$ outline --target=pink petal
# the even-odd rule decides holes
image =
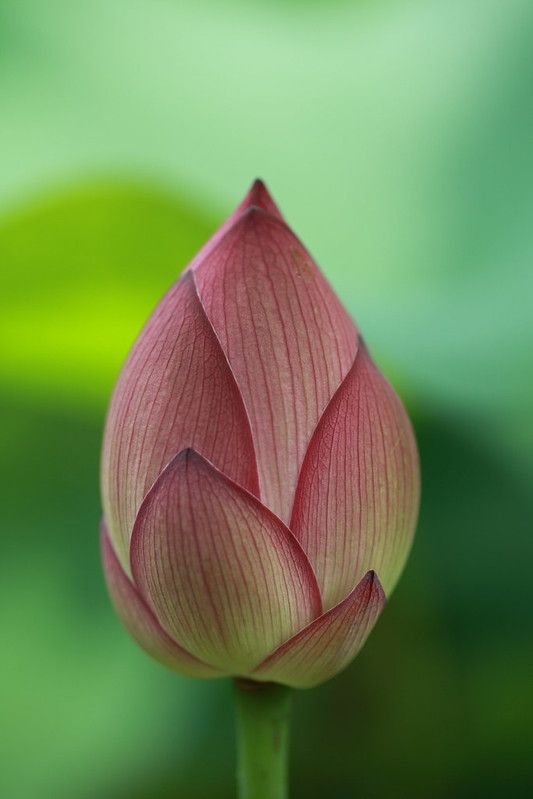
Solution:
[[[257,453],[261,499],[286,522],[289,518],[299,471],[312,433],[329,400],[349,370],[357,348],[356,330],[334,293],[301,243],[281,220],[257,208],[249,208],[230,229],[216,247],[197,266],[195,272],[200,298],[227,356],[248,412]]]
[[[306,557],[292,533],[254,497],[224,475],[194,451],[187,450],[177,456],[157,480],[139,511],[131,543],[131,565],[136,584],[154,609],[161,623],[171,635],[196,656],[234,674],[245,674],[274,647],[320,613],[320,597],[314,576]]]
[[[280,219],[283,218],[262,180],[256,179],[243,200],[233,212],[218,229],[195,256],[186,269],[194,269],[216,246],[225,234],[233,225],[242,214],[246,210],[253,206],[264,210]]]
[[[168,293],[155,310],[136,343],[122,371],[114,393],[106,425],[102,462],[102,488],[104,509],[111,539],[124,568],[128,571],[128,544],[136,514],[147,491],[169,460],[185,447],[193,446],[233,479],[253,492],[258,492],[257,470],[249,422],[240,394],[224,354],[198,299],[192,273],[187,273]]]
[[[300,475],[291,522],[291,528],[309,557],[318,579],[325,608],[331,607],[341,600],[355,583],[371,568],[377,569],[387,594],[391,591],[404,565],[413,537],[419,503],[419,469],[416,445],[410,422],[398,397],[372,361],[362,343],[352,369],[335,395],[323,416],[311,441]]]
[[[326,612],[278,648],[257,667],[252,676],[256,680],[278,682],[296,688],[309,688],[328,680],[347,666],[360,651],[386,602],[385,594],[375,573],[370,571],[342,602]]]
[[[115,609],[125,627],[141,647],[154,658],[175,671],[192,676],[205,678],[223,676],[222,673],[202,662],[190,654],[169,637],[159,624],[156,618],[123,570],[111,544],[104,523],[101,532],[101,548],[106,581]]]

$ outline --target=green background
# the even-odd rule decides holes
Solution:
[[[293,227],[308,245],[361,327],[374,354],[405,400],[415,421],[423,468],[423,500],[418,535],[405,575],[361,656],[340,678],[296,697],[292,754],[294,799],[449,799],[533,796],[532,603],[533,301],[533,5],[525,0],[313,0],[225,0],[90,0],[4,0],[0,5],[0,365],[2,526],[0,568],[0,794],[7,799],[229,799],[233,794],[233,734],[230,684],[178,678],[149,660],[125,635],[110,607],[101,576],[98,548],[98,459],[106,402],[129,345],[161,294],[258,175],[265,179]]]

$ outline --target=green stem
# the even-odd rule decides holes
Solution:
[[[261,683],[245,680],[235,680],[235,694],[237,722],[237,769],[238,799],[288,799],[288,755],[290,702],[291,696],[290,689],[273,683]]]

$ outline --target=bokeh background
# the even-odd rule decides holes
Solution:
[[[296,232],[303,238],[358,321],[379,363],[399,389],[415,420],[423,468],[423,499],[418,536],[403,579],[360,658],[341,676],[323,687],[296,696],[292,754],[292,782],[294,799],[453,799],[533,796],[533,581],[533,361],[533,4],[525,0],[253,0],[90,0],[2,0],[0,7],[0,363],[2,527],[0,569],[0,794],[7,799],[229,799],[233,794],[233,726],[230,684],[182,679],[151,662],[126,636],[110,608],[101,576],[98,548],[98,459],[104,413],[114,379],[131,342],[156,301],[257,175],[265,179]]]

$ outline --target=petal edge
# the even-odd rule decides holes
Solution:
[[[313,687],[335,676],[353,660],[363,646],[386,602],[385,594],[374,571],[369,571],[347,597],[337,605],[326,612],[290,639],[282,644],[255,669],[252,675],[253,679],[278,682],[297,688],[308,688]]]
[[[318,587],[308,559],[290,530],[255,497],[222,473],[194,450],[188,449],[178,454],[159,477],[143,502],[135,523],[131,544],[131,568],[136,584],[166,630],[197,657],[226,671],[243,676],[274,647],[320,613],[321,603]]]
[[[173,641],[161,627],[154,614],[146,604],[122,568],[111,543],[104,522],[101,524],[101,548],[105,579],[113,605],[125,628],[144,651],[158,661],[174,671],[194,677],[213,678],[224,676],[221,672],[197,659]]]
[[[238,220],[242,214],[252,207],[260,208],[274,217],[283,220],[283,217],[268,190],[264,182],[260,179],[256,179],[253,183],[242,201],[203,246],[188,265],[184,271],[193,270],[214,250],[222,238]]]
[[[286,524],[289,520],[299,473],[310,439],[325,408],[352,365],[357,347],[357,329],[309,253],[284,221],[255,206],[250,206],[194,270],[201,302],[226,355],[246,407],[256,448],[261,498]]]
[[[368,569],[375,567],[388,594],[393,588],[406,560],[414,534],[419,500],[418,455],[412,427],[401,401],[374,363],[361,339],[352,368],[329,403],[312,437],[300,472],[290,525],[310,559],[318,579],[325,607],[332,607],[340,601]]]
[[[129,569],[128,555],[129,541],[137,512],[148,490],[168,462],[183,448],[192,446],[239,483],[254,493],[258,493],[257,465],[249,420],[235,378],[198,297],[193,274],[188,272],[174,285],[156,308],[134,346],[122,370],[114,392],[107,419],[103,445],[101,483],[105,517],[116,552],[125,570]]]

